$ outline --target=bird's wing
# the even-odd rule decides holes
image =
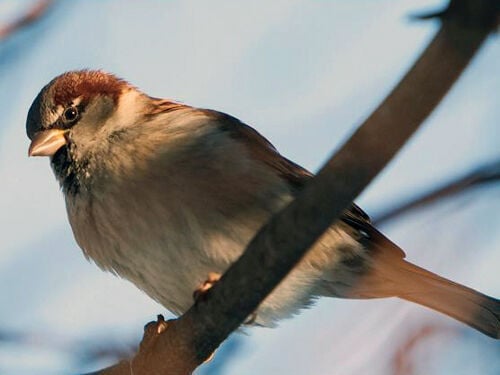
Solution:
[[[203,110],[208,116],[214,118],[219,125],[219,130],[226,132],[230,137],[244,145],[253,158],[265,164],[273,169],[291,185],[293,191],[299,191],[304,187],[308,180],[314,175],[305,169],[282,156],[271,143],[253,128],[243,123],[239,120],[229,115],[219,112],[208,110]]]
[[[228,132],[229,136],[236,140],[241,142],[246,146],[252,157],[264,163],[273,169],[284,179],[289,183],[294,193],[299,193],[311,178],[315,177],[312,173],[293,162],[282,156],[271,143],[254,129],[231,116],[223,113],[209,110],[203,110],[207,115],[217,121],[220,130]],[[358,206],[353,203],[343,214],[339,219],[358,231],[368,236],[383,237],[371,224],[369,216]]]

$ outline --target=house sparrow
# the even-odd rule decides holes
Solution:
[[[50,156],[52,167],[64,193],[69,220],[76,240],[87,258],[91,259],[101,268],[129,280],[173,313],[181,314],[191,306],[193,291],[212,273],[222,273],[240,256],[251,239],[265,222],[294,198],[314,175],[280,155],[268,141],[252,128],[227,114],[193,107],[169,100],[152,98],[126,82],[104,71],[69,71],[57,77],[42,89],[29,110],[26,126],[30,140],[29,156]],[[299,264],[262,303],[256,313],[254,323],[270,326],[308,306],[318,297],[367,298],[397,297],[423,305],[448,315],[494,338],[500,335],[500,301],[448,280],[406,261],[404,252],[373,227],[368,216],[354,203],[320,238]]]

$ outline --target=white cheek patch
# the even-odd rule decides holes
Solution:
[[[113,120],[116,124],[122,124],[127,125],[135,122],[139,115],[140,115],[137,110],[137,103],[140,103],[141,93],[135,90],[129,90],[127,91],[123,91],[119,99],[118,105],[115,112]]]

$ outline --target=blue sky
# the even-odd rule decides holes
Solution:
[[[41,22],[0,43],[0,224],[0,315],[3,327],[45,337],[48,333],[68,348],[81,341],[102,337],[133,340],[140,338],[142,325],[164,310],[125,281],[103,273],[85,260],[72,238],[60,191],[45,158],[28,159],[24,124],[28,107],[41,87],[62,71],[80,68],[101,68],[120,75],[151,95],[176,99],[197,106],[217,109],[237,116],[269,138],[284,155],[314,171],[390,91],[437,30],[437,22],[410,22],[409,15],[441,6],[444,1],[391,0],[234,2],[230,1],[83,1],[59,2]],[[323,300],[314,308],[272,330],[256,329],[235,337],[201,373],[374,374],[390,373],[395,350],[411,332],[428,323],[448,327],[451,333],[436,336],[414,352],[418,368],[429,374],[488,373],[491,362],[498,344],[434,313],[397,300],[373,301]],[[496,38],[489,39],[458,83],[407,146],[357,201],[371,214],[498,156],[500,107],[498,103],[500,46]],[[499,258],[500,189],[489,185],[407,216],[382,229],[406,250],[410,260],[495,296],[500,297]],[[0,372],[22,374],[89,371],[106,363],[80,364],[71,359],[71,353],[34,346],[3,345],[0,349]],[[0,22],[5,22],[32,2],[8,0],[0,3]]]

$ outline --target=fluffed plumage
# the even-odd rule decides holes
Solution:
[[[78,71],[62,74],[44,87],[30,108],[27,121],[27,133],[31,140],[30,155],[51,156],[51,164],[64,192],[69,219],[76,240],[86,256],[102,268],[129,280],[172,312],[179,314],[191,307],[193,290],[206,279],[209,272],[223,273],[241,254],[250,240],[267,220],[296,196],[312,176],[309,172],[280,155],[270,143],[253,129],[230,116],[216,111],[195,108],[168,100],[151,98],[113,75],[98,71]],[[296,313],[321,296],[352,298],[399,297],[440,311],[492,337],[498,338],[500,330],[500,301],[443,278],[406,261],[404,252],[373,227],[368,216],[354,204],[319,240],[300,263],[261,305],[256,315],[256,323],[269,326]]]

